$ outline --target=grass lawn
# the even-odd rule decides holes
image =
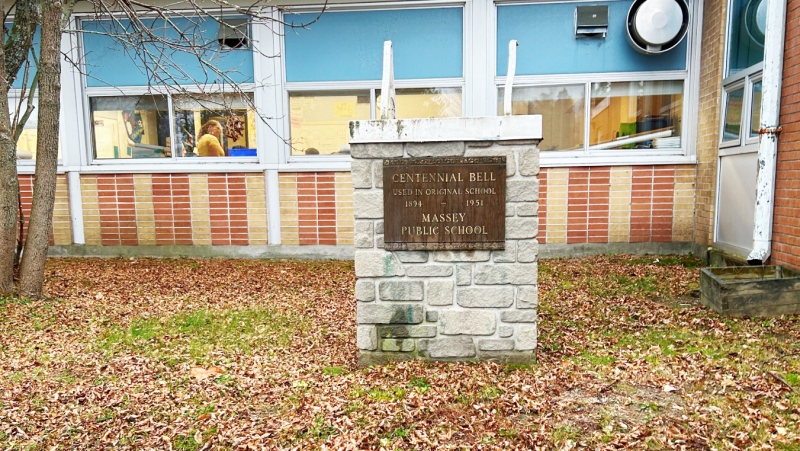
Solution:
[[[439,363],[409,362],[369,368],[356,367],[354,277],[352,262],[128,259],[50,259],[45,284],[51,300],[32,302],[0,298],[0,450],[147,449],[199,450],[204,449],[739,449],[800,450],[800,317],[753,319],[723,317],[697,305],[698,262],[690,257],[613,256],[540,261],[539,345],[536,363],[527,366],[486,363]]]

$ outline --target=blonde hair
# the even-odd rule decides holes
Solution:
[[[215,120],[208,120],[206,123],[201,126],[200,131],[198,138],[199,138],[207,134],[210,134],[209,130],[211,127],[215,127],[219,129],[221,132],[222,128],[221,123]]]

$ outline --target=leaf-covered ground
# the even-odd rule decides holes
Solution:
[[[354,279],[352,262],[117,259],[50,259],[45,287],[52,300],[34,302],[0,299],[0,449],[496,449],[800,449],[800,316],[769,319],[731,319],[697,306],[698,263],[690,258],[613,256],[540,262],[540,339],[537,363],[527,366],[480,363],[403,363],[371,368],[356,367]]]

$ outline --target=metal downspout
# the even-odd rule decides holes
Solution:
[[[767,16],[764,49],[764,59],[762,81],[762,97],[760,118],[757,186],[753,236],[753,249],[747,257],[748,265],[764,265],[771,253],[778,138],[781,129],[779,123],[784,47],[785,23],[787,0],[767,0]]]

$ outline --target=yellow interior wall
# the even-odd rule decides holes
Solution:
[[[367,102],[357,103],[358,95],[342,95],[344,96],[290,97],[290,107],[292,146],[292,155],[305,155],[305,149],[314,148],[318,150],[320,154],[334,154],[340,151],[341,147],[349,143],[349,122],[353,120],[368,120],[370,116],[370,104]]]
[[[398,93],[396,97],[396,116],[398,119],[421,118],[455,117],[462,115],[462,97],[460,93],[414,93],[410,94],[402,93]],[[376,101],[376,106],[377,110],[376,117],[379,117],[381,113],[380,107],[381,101],[381,96],[379,95]]]

